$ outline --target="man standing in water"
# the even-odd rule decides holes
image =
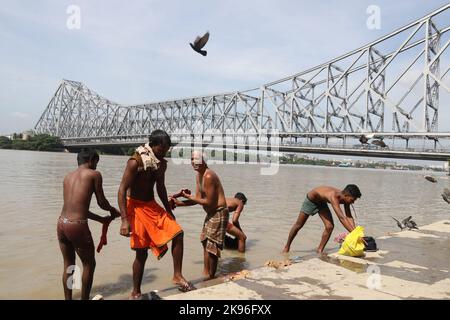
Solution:
[[[116,217],[120,216],[118,210],[111,206],[105,197],[102,186],[102,175],[96,169],[99,160],[99,156],[95,151],[89,150],[83,150],[77,155],[78,169],[70,173],[64,178],[63,189],[64,204],[57,225],[57,234],[60,248],[64,259],[63,284],[65,299],[72,300],[72,288],[68,281],[71,270],[75,265],[75,252],[77,253],[83,264],[81,299],[88,300],[92,285],[94,272],[96,265],[94,243],[88,225],[88,218],[103,223],[107,223]],[[89,211],[91,199],[94,192],[96,197],[98,205],[104,210],[110,212],[111,217],[101,217]]]
[[[172,241],[172,251],[174,272],[173,282],[179,286],[179,290],[184,292],[196,289],[193,285],[185,280],[182,274],[183,244],[183,230],[176,221],[169,203],[165,183],[165,172],[167,168],[167,162],[164,158],[171,145],[170,135],[161,130],[154,130],[149,137],[149,143],[136,149],[134,155],[128,160],[118,193],[118,200],[122,221],[120,235],[130,237],[130,246],[137,253],[133,265],[133,290],[131,294],[131,299],[141,299],[141,285],[149,248],[159,261],[167,251],[167,243]],[[154,188],[155,182],[157,192],[165,210],[156,203],[154,195]],[[130,195],[127,200],[127,191]]]
[[[233,212],[233,216],[232,217],[231,222],[228,223],[227,227],[226,232],[234,236],[235,236],[233,243],[237,240],[237,247],[239,252],[244,253],[245,251],[245,245],[247,238],[240,225],[239,220],[241,214],[247,202],[246,196],[243,193],[239,192],[235,194],[234,198],[226,198],[227,206],[230,213]],[[231,236],[227,238],[232,239]]]
[[[208,168],[203,155],[201,151],[192,151],[191,162],[193,169],[197,172],[196,179],[196,195],[192,195],[184,189],[181,194],[188,201],[181,201],[174,199],[176,206],[190,206],[198,204],[202,205],[206,214],[200,238],[203,246],[204,256],[204,265],[203,274],[206,280],[215,278],[215,274],[217,269],[218,259],[223,248],[224,240],[229,217],[229,213],[223,188],[219,178],[215,172]]]
[[[330,203],[336,215],[343,226],[350,232],[355,228],[354,220],[351,214],[350,207],[357,199],[361,197],[361,193],[358,187],[353,184],[349,184],[342,190],[328,186],[320,186],[308,192],[304,201],[299,215],[289,234],[283,253],[289,252],[291,244],[298,232],[304,225],[310,216],[312,216],[318,213],[324,224],[325,229],[322,235],[321,241],[317,249],[317,253],[322,253],[329,239],[334,228],[334,222],[328,204]],[[345,216],[340,207],[342,203],[344,206]]]

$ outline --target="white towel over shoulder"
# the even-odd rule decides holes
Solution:
[[[160,162],[154,154],[152,149],[149,145],[148,143],[143,146],[137,147],[136,151],[141,157],[143,164],[144,172],[148,169],[151,171],[157,171],[160,165]]]

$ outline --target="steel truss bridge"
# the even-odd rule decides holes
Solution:
[[[80,82],[63,80],[34,128],[37,133],[45,133],[60,137],[68,148],[87,146],[132,146],[146,141],[150,132],[156,129],[163,129],[171,135],[173,143],[188,146],[195,143],[210,147],[255,149],[268,144],[279,151],[443,160],[450,159],[450,130],[441,131],[437,125],[445,125],[450,129],[449,40],[450,3],[439,9],[370,43],[322,64],[288,77],[266,84],[254,89],[135,105],[122,105],[101,96]],[[439,108],[445,117],[439,119]]]

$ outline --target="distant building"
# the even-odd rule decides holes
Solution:
[[[26,131],[25,130],[22,134],[22,140],[27,140],[32,137],[34,136],[34,131],[30,130]]]
[[[389,166],[395,166],[398,164],[394,161],[380,161],[377,163]]]

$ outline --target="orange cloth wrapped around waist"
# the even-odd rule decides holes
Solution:
[[[151,249],[153,254],[159,259],[168,251],[167,243],[169,242],[179,234],[183,232],[182,229],[172,216],[171,216],[154,200],[147,202],[129,198],[127,200],[127,211],[128,217],[131,227],[130,245],[132,249]]]

